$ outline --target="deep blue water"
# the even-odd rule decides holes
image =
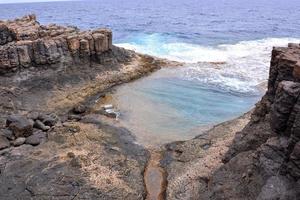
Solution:
[[[83,1],[40,3],[14,4],[0,4],[0,19],[12,19],[30,13],[35,13],[42,24],[56,23],[63,25],[75,25],[82,29],[91,29],[99,27],[107,27],[113,30],[113,43],[119,46],[160,57],[188,63],[183,67],[162,70],[146,78],[119,88],[116,94],[116,100],[121,110],[121,121],[126,127],[139,134],[140,138],[159,143],[177,139],[186,139],[200,133],[199,126],[210,125],[236,117],[252,108],[262,95],[261,86],[267,79],[272,46],[285,46],[289,42],[300,42],[300,0],[166,0],[81,0]]]
[[[115,36],[115,42],[127,42],[127,38],[132,38],[134,34],[146,33],[147,34],[157,33],[162,34],[170,40],[198,44],[212,45],[234,43],[241,41],[261,39],[269,37],[299,37],[300,23],[300,0],[188,0],[180,1],[176,0],[83,0],[82,1],[15,4],[0,4],[0,19],[14,18],[29,13],[36,13],[39,19],[43,24],[52,23],[75,25],[84,29],[89,29],[103,26],[112,28]]]

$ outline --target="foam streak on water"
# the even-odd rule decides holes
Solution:
[[[167,42],[163,35],[156,34],[150,35],[139,35],[138,38],[132,38],[129,43],[121,43],[116,45],[140,52],[160,57],[187,63],[190,63],[189,66],[176,72],[176,74],[187,80],[196,80],[205,84],[217,86],[229,91],[242,92],[254,92],[256,86],[267,79],[271,52],[273,46],[285,46],[290,42],[300,42],[300,39],[292,38],[271,38],[249,41],[242,41],[235,44],[223,44],[215,46],[204,46],[186,43]],[[207,62],[212,62],[219,63],[214,65],[207,64]]]

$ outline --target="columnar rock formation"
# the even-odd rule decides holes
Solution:
[[[112,32],[107,29],[99,29],[91,31],[80,31],[75,27],[65,27],[53,24],[45,26],[39,24],[36,19],[36,15],[29,15],[22,18],[11,21],[0,21],[0,74],[6,74],[11,73],[31,67],[37,67],[41,66],[54,67],[61,65],[78,64],[85,64],[93,62],[100,63],[102,62],[102,54],[108,51],[112,48]]]
[[[249,199],[297,199],[300,194],[300,99],[300,44],[289,44],[288,47],[273,48],[272,55],[267,93],[257,105],[251,120],[244,130],[237,134],[233,143],[224,159],[225,165],[218,170],[213,176],[212,189],[210,194],[212,199],[243,197]],[[229,187],[220,186],[226,182],[232,185]],[[224,180],[221,180],[222,175]],[[223,190],[219,189],[223,187]]]

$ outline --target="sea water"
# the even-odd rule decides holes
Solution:
[[[112,29],[114,34],[114,44],[118,46],[128,48],[139,52],[186,63],[183,67],[163,69],[147,77],[132,83],[119,87],[116,91],[114,98],[121,112],[120,123],[134,132],[141,141],[153,141],[158,143],[180,139],[187,139],[200,134],[205,127],[239,116],[253,107],[263,94],[261,85],[267,81],[271,51],[273,46],[285,46],[290,42],[300,42],[300,0],[294,0],[201,0],[187,0],[183,1],[169,0],[83,0],[79,1],[15,4],[0,4],[0,19],[14,18],[30,13],[36,13],[41,24],[56,23],[63,25],[75,25],[82,29],[92,29],[98,27],[107,27]]]

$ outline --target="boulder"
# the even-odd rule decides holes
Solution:
[[[28,144],[35,146],[40,144],[46,141],[47,137],[46,133],[42,132],[43,131],[39,131],[30,136],[26,138],[26,139],[25,143]]]
[[[6,137],[2,135],[0,135],[0,150],[10,147],[10,143]]]
[[[27,137],[31,135],[33,130],[33,121],[24,117],[25,116],[17,115],[10,115],[7,119],[6,124],[13,133],[15,137]]]

